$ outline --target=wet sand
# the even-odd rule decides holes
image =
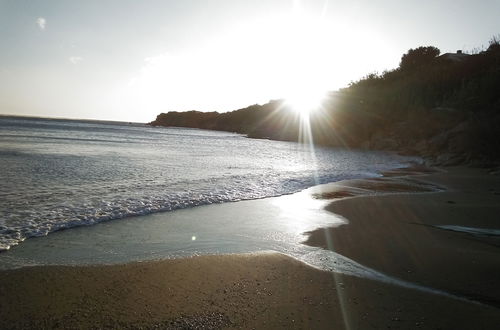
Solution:
[[[405,194],[401,193],[378,196],[363,195],[352,198],[346,198],[333,201],[326,209],[347,219],[349,223],[340,227],[319,229],[311,232],[306,244],[330,249],[381,272],[402,279],[449,292],[499,307],[500,303],[500,235],[475,235],[435,228],[440,225],[454,225],[485,229],[500,229],[500,176],[488,174],[486,170],[459,168],[451,168],[444,172],[438,172],[422,176],[415,176],[399,178],[395,173],[388,178],[377,179],[381,186],[385,186],[388,192],[392,191],[390,181],[395,180],[401,182],[418,180],[425,183],[447,188],[445,192],[418,194]],[[360,187],[356,182],[346,182],[346,186]],[[389,184],[384,185],[384,180],[388,180]]]
[[[500,264],[498,238],[494,236],[479,236],[439,229],[431,226],[448,224],[486,228],[499,228],[500,178],[478,170],[454,169],[446,173],[438,172],[423,176],[399,177],[413,173],[403,172],[378,179],[343,182],[319,192],[316,198],[333,198],[327,193],[347,191],[358,197],[337,198],[328,206],[329,210],[345,217],[350,223],[334,228],[318,229],[311,233],[308,244],[332,249],[370,267],[396,277],[460,295],[483,303],[461,300],[355,277],[317,270],[289,257],[275,253],[209,256],[104,266],[52,266],[30,267],[0,272],[0,329],[46,328],[67,329],[123,328],[162,329],[218,328],[267,329],[496,329],[500,323],[499,292]],[[421,186],[421,192],[447,186],[448,191],[436,193],[409,193]],[[389,195],[369,195],[375,192],[399,192]]]

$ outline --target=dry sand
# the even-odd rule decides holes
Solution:
[[[492,329],[500,323],[499,309],[465,302],[368,280],[319,271],[288,257],[277,254],[239,255],[211,256],[123,265],[87,267],[36,267],[2,272],[0,283],[0,329],[29,328],[118,328],[162,328],[185,329],[189,328],[298,329],[407,329],[411,328],[432,329]]]
[[[309,244],[329,247],[373,268],[401,278],[475,298],[492,305],[477,304],[369,280],[317,270],[286,256],[274,254],[207,256],[121,265],[68,267],[54,266],[26,268],[0,272],[0,329],[35,328],[57,328],[94,329],[98,328],[187,329],[192,328],[295,329],[497,329],[500,322],[500,309],[494,306],[499,299],[500,257],[496,237],[478,237],[438,229],[428,226],[434,224],[456,224],[489,228],[499,228],[498,212],[500,196],[499,178],[478,171],[456,170],[446,173],[439,173],[420,178],[451,188],[449,192],[425,194],[407,194],[380,196],[361,196],[336,200],[328,208],[346,217],[351,223],[332,229],[321,229],[312,233]],[[373,184],[365,182],[364,190]]]

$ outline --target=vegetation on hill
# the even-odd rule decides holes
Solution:
[[[478,165],[486,165],[500,161],[500,148],[496,145],[500,138],[500,46],[498,37],[494,37],[487,49],[471,55],[463,54],[446,54],[439,56],[441,50],[431,46],[412,49],[402,56],[400,67],[380,74],[373,73],[339,91],[330,93],[324,102],[321,111],[311,114],[310,123],[312,138],[316,144],[344,147],[390,150],[419,155],[440,164],[474,163]],[[151,125],[190,127],[236,132],[246,134],[251,137],[296,141],[300,141],[307,132],[299,115],[291,111],[283,100],[275,100],[263,105],[256,105],[226,113],[189,111],[161,113]]]

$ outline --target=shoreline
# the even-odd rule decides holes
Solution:
[[[322,209],[326,202],[311,197],[311,191],[328,187],[335,182],[310,187],[295,193],[228,203],[205,205],[168,212],[158,212],[115,220],[100,222],[90,226],[77,226],[52,232],[45,236],[30,238],[9,250],[0,252],[0,269],[7,269],[39,265],[74,265],[111,264],[170,258],[180,258],[193,255],[235,253],[246,253],[267,250],[272,250],[290,255],[300,260],[300,254],[308,254],[311,248],[299,243],[303,240],[304,233],[323,226],[343,222]],[[233,235],[219,235],[217,228],[230,228]],[[300,245],[299,254],[286,251],[297,251],[297,246],[285,246],[286,244]],[[244,244],[234,237],[240,237],[246,240]],[[228,243],[222,247],[218,246],[219,242]],[[234,230],[234,222],[240,228]],[[170,222],[172,226],[167,226],[164,222]],[[319,267],[323,269],[328,269],[333,267]]]
[[[312,178],[310,175],[296,178],[291,177],[287,179],[283,185],[289,181],[295,183],[289,187],[282,189],[275,188],[256,197],[248,196],[231,196],[226,199],[217,197],[212,200],[205,196],[199,200],[195,198],[184,201],[174,200],[174,203],[156,208],[141,208],[129,212],[128,207],[133,208],[129,204],[124,213],[108,214],[111,210],[98,211],[99,215],[94,218],[88,218],[85,212],[70,214],[71,221],[53,222],[48,222],[42,227],[35,226],[29,230],[25,230],[23,223],[18,226],[5,227],[6,236],[6,240],[0,244],[0,255],[14,249],[28,240],[47,236],[55,233],[82,227],[92,226],[113,221],[127,220],[131,218],[160,214],[182,210],[189,210],[199,207],[246,201],[252,201],[275,198],[297,194],[320,185],[338,182],[344,177],[361,177],[360,181],[364,177],[376,176],[387,168],[407,163],[413,163],[414,159],[409,160],[410,156],[397,155],[391,152],[379,151],[371,151],[369,152],[384,154],[387,156],[409,157],[405,159],[398,159],[397,163],[392,163],[381,168],[375,167],[363,173],[354,172],[346,174],[342,172],[339,173],[331,172],[327,175],[322,176],[321,180],[328,183],[320,183]],[[356,152],[366,152],[366,150],[356,150]],[[122,205],[115,208],[123,208],[126,207]],[[10,237],[13,233],[19,235]],[[91,212],[97,212],[96,208]],[[335,181],[327,182],[331,180],[337,180]]]
[[[402,280],[451,293],[500,308],[500,288],[495,282],[500,273],[500,261],[498,257],[500,245],[500,236],[495,234],[500,227],[500,223],[494,217],[500,210],[500,177],[485,173],[481,170],[462,168],[448,168],[446,172],[430,172],[421,176],[409,171],[409,177],[397,177],[398,173],[390,173],[389,178],[394,177],[401,183],[409,178],[447,188],[436,193],[414,193],[406,194],[399,192],[376,195],[362,194],[334,200],[325,209],[348,220],[348,224],[342,226],[321,228],[310,232],[304,244],[334,251],[377,271]],[[357,187],[359,182],[353,181],[352,186]],[[352,191],[353,187],[349,187],[344,191]]]
[[[414,175],[423,173],[405,169],[392,171],[381,178],[350,180],[315,187],[317,199],[335,199],[327,205],[326,209],[347,219],[349,223],[312,230],[306,244],[332,249],[327,243],[335,242],[335,251],[374,270],[398,279],[471,299],[467,301],[375,280],[320,270],[291,257],[278,253],[225,254],[109,265],[63,266],[36,266],[0,271],[0,328],[111,328],[178,329],[203,327],[207,329],[232,328],[274,329],[279,328],[352,329],[393,328],[451,329],[462,328],[494,329],[500,320],[496,279],[500,269],[496,236],[480,237],[438,228],[422,219],[446,219],[461,226],[470,225],[467,219],[478,206],[483,219],[474,222],[474,227],[498,224],[495,218],[500,192],[500,178],[475,170],[459,168],[444,172],[427,173],[415,179]],[[456,214],[464,214],[457,223]],[[399,221],[404,215],[407,221]]]

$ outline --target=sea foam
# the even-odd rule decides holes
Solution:
[[[188,208],[204,205],[270,197],[293,193],[314,185],[345,179],[377,176],[379,171],[394,168],[414,159],[385,153],[341,150],[316,147],[313,153],[306,145],[288,142],[249,139],[237,134],[188,129],[158,128],[136,125],[20,118],[0,118],[0,181],[0,249],[6,250],[30,237],[45,235],[54,231],[127,217]]]

